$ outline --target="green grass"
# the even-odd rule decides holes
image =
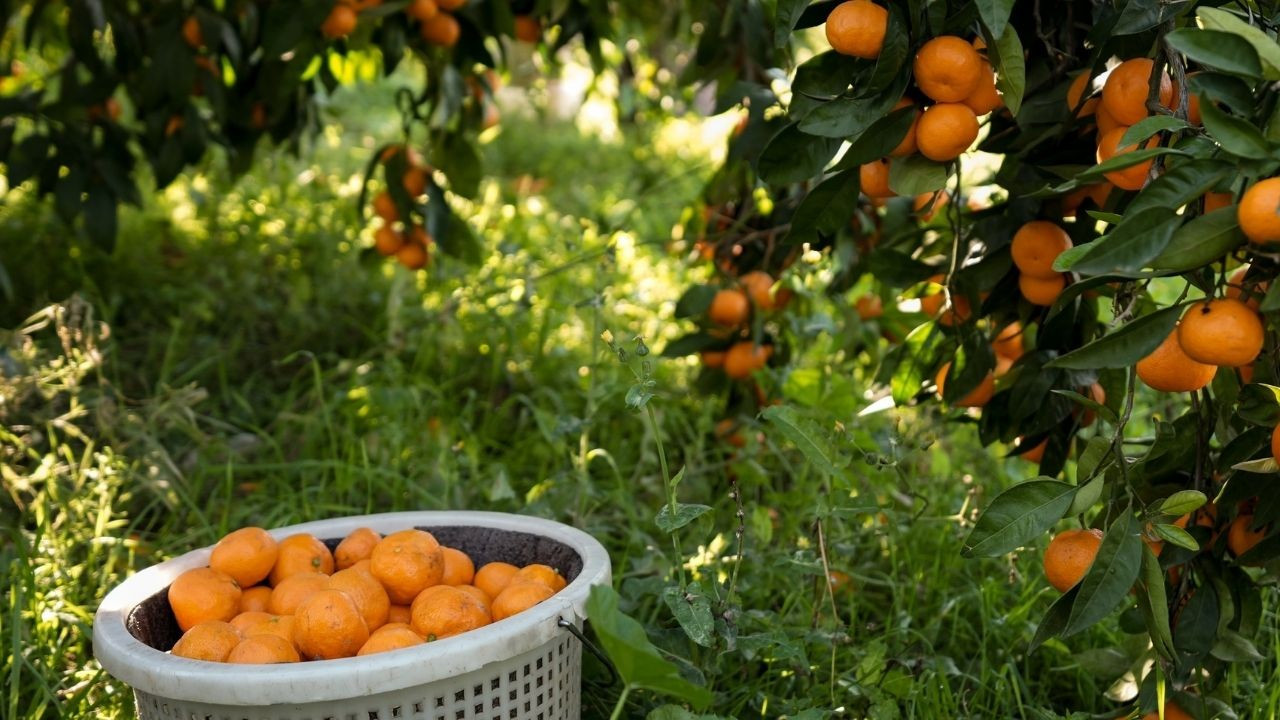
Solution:
[[[963,560],[958,550],[979,506],[1032,469],[979,446],[971,426],[942,425],[934,411],[908,410],[858,418],[870,380],[848,359],[861,330],[813,332],[824,316],[846,314],[847,300],[803,295],[790,317],[796,369],[765,381],[785,402],[846,426],[840,449],[852,457],[850,480],[831,483],[761,419],[741,417],[749,444],[734,454],[711,431],[732,405],[727,394],[692,394],[695,366],[650,355],[657,383],[654,409],[673,468],[686,468],[679,499],[711,505],[714,511],[683,530],[682,554],[705,587],[737,570],[733,644],[704,649],[689,642],[660,598],[678,562],[652,518],[666,500],[653,434],[624,398],[634,379],[599,338],[607,328],[627,347],[640,334],[656,349],[683,330],[671,310],[683,287],[707,276],[670,238],[684,207],[694,204],[713,163],[678,139],[678,126],[627,128],[617,143],[582,134],[570,124],[508,118],[484,149],[490,178],[476,201],[458,207],[493,252],[479,268],[441,260],[427,273],[412,276],[364,250],[369,232],[354,216],[356,177],[373,148],[395,136],[389,88],[377,86],[336,96],[328,130],[304,161],[267,153],[253,174],[232,182],[216,162],[123,217],[120,248],[110,257],[77,247],[45,207],[22,197],[0,209],[0,228],[13,285],[0,352],[0,529],[7,588],[0,617],[2,718],[130,717],[132,698],[91,659],[91,614],[105,592],[132,572],[249,524],[272,526],[344,514],[412,509],[488,508],[555,518],[592,532],[609,547],[623,605],[687,674],[713,688],[717,716],[774,717],[815,707],[848,717],[989,718],[1116,717],[1131,707],[1104,697],[1116,676],[1114,656],[1085,650],[1134,645],[1113,621],[1028,655],[1026,647],[1055,594],[1042,580],[1036,548],[993,560]],[[1268,595],[1263,663],[1232,668],[1222,688],[1241,717],[1274,717],[1280,702],[1276,602]],[[824,550],[828,565],[852,576],[851,589],[828,598],[821,583]],[[608,717],[618,699],[616,690],[587,693],[585,716]],[[650,692],[630,694],[623,717],[640,717],[665,701]],[[744,549],[738,554],[735,485],[740,489]],[[529,195],[525,176],[547,184]]]

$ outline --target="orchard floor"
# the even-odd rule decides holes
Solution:
[[[368,252],[371,231],[355,218],[360,171],[376,146],[396,136],[390,86],[340,92],[328,109],[330,125],[305,161],[266,151],[252,175],[230,181],[218,159],[126,215],[114,255],[71,249],[70,231],[44,206],[22,196],[0,208],[4,271],[0,355],[0,467],[6,492],[0,507],[0,557],[6,588],[0,609],[0,718],[130,718],[133,698],[96,664],[89,643],[93,610],[106,591],[133,571],[201,545],[242,524],[272,526],[346,514],[411,509],[490,509],[556,518],[593,533],[609,548],[624,610],[644,623],[651,639],[716,696],[710,714],[743,717],[1008,718],[1117,717],[1133,707],[1107,697],[1124,691],[1125,653],[1134,642],[1113,619],[1080,636],[1026,653],[1036,625],[1056,594],[1042,579],[1036,547],[995,560],[963,560],[958,552],[977,506],[1034,468],[979,445],[969,426],[942,425],[932,409],[855,416],[868,403],[869,371],[858,367],[854,331],[826,331],[848,317],[848,299],[801,295],[786,320],[793,347],[792,371],[771,370],[765,384],[790,405],[836,408],[851,431],[851,470],[844,481],[824,479],[764,421],[740,416],[747,447],[734,451],[712,432],[726,412],[726,395],[689,392],[699,368],[655,352],[683,330],[672,309],[682,289],[709,274],[671,234],[715,165],[705,154],[713,128],[680,119],[603,134],[565,122],[508,116],[484,146],[487,179],[476,202],[458,206],[491,252],[477,268],[448,259],[415,276]],[[737,647],[699,648],[686,638],[660,597],[678,563],[653,517],[665,500],[654,436],[624,400],[634,378],[599,338],[606,329],[630,349],[635,336],[646,338],[657,383],[653,405],[673,468],[686,468],[679,499],[714,508],[683,531],[683,560],[706,585],[737,570]],[[1270,718],[1280,712],[1280,635],[1275,593],[1268,595],[1266,662],[1238,666],[1221,686],[1241,718]],[[587,693],[584,717],[608,717],[617,702],[617,689]],[[620,717],[643,717],[666,699],[643,690],[631,694]],[[851,581],[829,598],[823,585],[820,549]],[[746,547],[738,554],[731,477],[741,487]]]

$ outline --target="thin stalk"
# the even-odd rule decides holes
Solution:
[[[662,474],[667,495],[669,511],[673,520],[678,516],[678,504],[675,487],[670,473],[659,426],[656,415],[651,404],[646,404],[647,416],[656,442]],[[686,582],[678,530],[672,530],[670,534],[677,564],[680,588],[683,594],[686,588]]]
[[[624,686],[616,704],[610,716],[610,720],[616,720],[621,717],[627,699],[631,689],[629,684]]]

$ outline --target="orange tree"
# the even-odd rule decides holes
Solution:
[[[768,403],[768,383],[786,374],[788,322],[781,312],[791,288],[806,292],[818,284],[847,303],[846,349],[876,367],[876,377],[897,405],[939,402],[950,421],[975,423],[981,440],[1039,466],[1039,477],[1017,484],[989,501],[961,550],[967,556],[999,556],[1063,529],[1047,546],[1043,570],[1061,596],[1048,608],[1032,644],[1072,636],[1117,613],[1122,629],[1148,635],[1150,645],[1133,664],[1141,678],[1138,711],[1207,717],[1223,709],[1222,666],[1261,657],[1253,642],[1263,611],[1259,585],[1274,581],[1280,552],[1280,494],[1272,488],[1280,452],[1280,387],[1276,387],[1280,182],[1280,55],[1273,4],[1063,1],[778,0],[772,44],[737,46],[759,66],[794,58],[788,86],[748,76],[722,92],[721,107],[743,104],[743,119],[730,141],[727,162],[704,191],[705,206],[688,220],[698,260],[712,262],[714,279],[685,293],[676,312],[699,326],[663,350],[668,355],[702,354],[704,389],[728,389],[731,411],[754,410]]]

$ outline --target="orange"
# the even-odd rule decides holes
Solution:
[[[952,403],[955,407],[981,407],[987,405],[994,393],[994,374],[989,372],[977,387],[958,400]],[[935,378],[939,399],[944,396],[945,381],[952,364],[948,361],[940,369]]]
[[[1115,120],[1125,125],[1133,125],[1149,115],[1146,105],[1151,75],[1154,71],[1154,62],[1148,58],[1134,58],[1123,62],[1111,71],[1104,85],[1102,93],[1102,104]],[[1171,107],[1174,95],[1172,83],[1167,74],[1161,76],[1159,93],[1160,103],[1166,107]]]
[[[939,324],[948,327],[953,326],[957,319],[963,323],[971,317],[971,308],[968,300],[965,296],[955,292],[951,293],[951,304],[939,315],[946,301],[946,294],[940,286],[937,291],[926,294],[920,297],[921,311],[931,317],[937,317]],[[929,278],[928,282],[930,287],[945,285],[947,279],[942,275],[936,275]]]
[[[1197,362],[1188,356],[1183,350],[1178,340],[1178,333],[1176,328],[1152,353],[1137,362],[1136,369],[1138,378],[1153,389],[1165,392],[1194,392],[1208,385],[1212,380],[1217,370],[1216,366]]]
[[[280,615],[286,615],[293,614],[298,606],[314,594],[327,588],[330,576],[320,573],[304,572],[289,576],[280,582],[274,589],[268,604],[268,611],[273,614]]]
[[[742,286],[756,308],[767,311],[772,310],[777,307],[772,289],[775,282],[774,278],[766,272],[757,270],[747,273],[739,279]]]
[[[372,203],[375,214],[388,223],[393,223],[399,219],[399,212],[394,200],[388,192],[384,191],[374,197]]]
[[[1274,459],[1276,459],[1277,463],[1280,463],[1280,424],[1273,431],[1271,439],[1271,447]]]
[[[1096,107],[1095,118],[1097,126],[1097,132],[1099,137],[1118,127],[1129,127],[1114,118],[1107,110],[1105,105],[1099,104]]]
[[[361,527],[351,532],[341,541],[334,551],[335,564],[338,570],[344,570],[353,566],[359,562],[370,558],[373,550],[382,537],[378,532],[366,527]]]
[[[494,623],[523,611],[551,597],[555,593],[552,589],[541,583],[525,582],[511,584],[498,595],[494,599],[492,603],[492,614]]]
[[[181,131],[185,124],[184,118],[180,115],[174,114],[168,119],[164,130],[164,135],[167,137],[171,137],[180,131]]]
[[[296,610],[294,628],[294,637],[301,655],[307,659],[331,659],[354,656],[369,638],[369,631],[357,606],[350,596],[339,590],[323,590],[313,595]]]
[[[457,589],[467,593],[481,602],[484,606],[487,612],[491,612],[491,599],[489,595],[479,588],[473,585],[458,585]]]
[[[537,582],[545,585],[556,592],[565,588],[567,583],[564,577],[555,569],[545,564],[531,564],[521,569],[512,577],[511,584],[517,584],[525,582]]]
[[[510,584],[512,578],[519,569],[515,566],[504,562],[492,562],[483,566],[476,572],[473,584],[491,598],[495,597]]]
[[[1105,173],[1105,177],[1116,186],[1126,190],[1139,190],[1146,184],[1148,175],[1154,159],[1149,159],[1119,170]],[[1119,149],[1118,145],[1128,128],[1126,125],[1109,130],[1100,137],[1096,157],[1099,164],[1119,154],[1127,153],[1138,149],[1133,144]],[[1155,147],[1158,138],[1152,137],[1145,143],[1145,148]]]
[[[313,572],[328,575],[334,571],[334,559],[327,546],[313,535],[307,534],[289,536],[278,543],[279,550],[276,562],[269,576],[271,585],[275,586],[291,575],[306,572]]]
[[[367,628],[372,632],[387,622],[390,604],[387,592],[372,575],[360,568],[354,567],[339,571],[329,578],[328,588],[345,592],[353,601],[360,612]]]
[[[1065,592],[1075,585],[1084,577],[1094,560],[1103,538],[1103,531],[1096,529],[1068,530],[1058,534],[1051,540],[1045,552],[1043,560],[1045,575],[1051,585],[1061,592]]]
[[[1154,535],[1150,523],[1148,523],[1143,534],[1143,540],[1151,550],[1154,555],[1160,556],[1163,550],[1164,542]],[[1172,524],[1179,528],[1185,529],[1190,519],[1190,514],[1177,518]]]
[[[1015,363],[1015,361],[1006,357],[995,355],[995,366],[993,370],[995,377],[999,378],[1007,374]]]
[[[1045,279],[1061,275],[1053,267],[1054,261],[1064,252],[1073,246],[1070,236],[1059,226],[1051,222],[1039,220],[1026,223],[1016,232],[1010,248],[1013,261],[1022,275]]]
[[[230,625],[242,636],[248,637],[248,631],[260,623],[269,620],[275,616],[270,613],[262,611],[248,611],[239,613],[230,621]]]
[[[443,575],[444,563],[440,545],[430,533],[415,528],[389,534],[373,549],[370,571],[386,589],[391,602],[395,604],[409,604],[423,590],[440,582]]]
[[[250,587],[267,578],[275,564],[278,553],[277,542],[266,530],[256,527],[246,527],[232,532],[222,538],[213,548],[209,563],[211,568],[229,575],[242,587]]]
[[[769,346],[758,346],[748,340],[733,344],[726,353],[724,368],[725,373],[732,379],[744,379],[765,366],[773,349]]]
[[[267,111],[265,105],[260,101],[254,103],[251,108],[250,115],[250,123],[253,128],[261,130],[267,126],[268,122]]]
[[[708,316],[711,321],[717,324],[731,327],[740,325],[748,320],[750,312],[750,303],[747,295],[741,290],[732,288],[719,290],[715,295],[708,310]]]
[[[916,54],[913,67],[916,84],[928,97],[940,103],[961,103],[977,89],[982,79],[983,59],[971,44],[956,36],[940,36],[927,41]]]
[[[1263,179],[1249,187],[1244,193],[1239,202],[1237,213],[1240,228],[1251,243],[1264,244],[1280,242],[1280,177]]]
[[[1086,117],[1094,112],[1097,105],[1096,101],[1086,101],[1082,107],[1080,101],[1087,91],[1092,95],[1092,85],[1089,71],[1085,70],[1076,75],[1069,87],[1066,98],[1067,105],[1070,110],[1074,110],[1079,106],[1077,117]]]
[[[715,369],[722,368],[724,364],[726,353],[723,351],[703,351],[699,354],[704,367]]]
[[[1245,279],[1251,266],[1245,265],[1236,270],[1228,279],[1228,283],[1225,293],[1225,297],[1238,300],[1245,303],[1248,307],[1256,312],[1260,307],[1260,298],[1268,291],[1269,283],[1261,280],[1255,284],[1247,284]]]
[[[946,162],[954,159],[967,150],[977,137],[979,129],[978,122],[973,110],[966,105],[959,102],[941,102],[926,109],[918,121],[916,139],[919,152],[926,157],[937,162]]]
[[[860,185],[863,193],[874,199],[882,199],[892,197],[896,194],[889,188],[889,164],[886,159],[872,161],[861,166],[859,170]]]
[[[867,320],[881,317],[883,314],[883,302],[879,296],[868,294],[859,297],[855,302],[855,308],[860,319]]]
[[[241,634],[246,637],[253,637],[259,635],[273,635],[282,639],[293,645],[294,641],[294,615],[277,616],[273,615],[250,626]]]
[[[408,605],[393,605],[389,606],[388,617],[388,624],[409,624],[411,617],[410,609]]]
[[[1203,197],[1203,213],[1207,214],[1219,209],[1231,206],[1234,202],[1234,197],[1232,193],[1228,192],[1206,192]]]
[[[199,49],[204,46],[204,42],[202,28],[198,20],[193,16],[189,16],[183,23],[181,30],[182,37],[187,45],[194,49]]]
[[[357,652],[357,656],[361,656],[405,648],[422,644],[424,641],[422,637],[415,633],[409,625],[404,623],[389,623],[370,634],[369,638]]]
[[[422,22],[420,26],[420,33],[422,38],[429,43],[450,48],[457,44],[460,34],[460,27],[456,19],[450,14],[442,12]]]
[[[1024,354],[1023,333],[1021,325],[1017,322],[1013,322],[1001,329],[993,342],[993,348],[996,355],[1011,360],[1017,360]]]
[[[241,641],[241,635],[235,627],[223,621],[207,621],[195,625],[184,633],[171,650],[172,655],[190,659],[217,662],[225,662],[232,651]]]
[[[1238,367],[1251,364],[1262,350],[1264,332],[1262,323],[1257,313],[1238,300],[1228,299],[1218,299],[1197,303],[1187,310],[1182,319],[1178,329],[1178,340],[1183,350],[1192,360],[1213,365]]]
[[[1237,557],[1249,551],[1265,538],[1267,533],[1265,529],[1255,530],[1251,529],[1255,518],[1251,515],[1240,515],[1231,524],[1228,531],[1228,547],[1231,553]]]
[[[441,584],[453,586],[470,584],[474,578],[475,572],[474,563],[467,554],[454,548],[442,547],[443,569]]]
[[[1166,702],[1164,708],[1164,720],[1194,720],[1194,718],[1172,702]],[[1143,716],[1142,720],[1160,720],[1159,712],[1153,711]]]
[[[421,21],[426,21],[431,19],[437,15],[439,11],[437,3],[433,0],[412,0],[405,9],[406,14],[415,19]]]
[[[411,626],[414,632],[430,641],[446,638],[488,625],[491,621],[488,610],[482,602],[470,593],[451,586],[441,585],[426,589],[414,599],[411,608]]]
[[[241,641],[231,652],[225,662],[239,664],[270,664],[299,662],[301,659],[297,651],[291,643],[277,636],[271,635],[256,635]]]
[[[902,157],[910,155],[917,151],[917,132],[920,113],[917,109],[914,113],[914,119],[907,133],[899,143],[889,154],[893,157]],[[893,110],[898,110],[905,107],[915,107],[915,105],[910,99],[903,97],[895,105]]]
[[[535,18],[525,15],[517,15],[514,20],[514,34],[516,39],[522,42],[529,43],[536,43],[541,39],[542,33],[541,23]]]
[[[1106,399],[1106,394],[1104,389],[1100,384],[1095,382],[1082,394],[1100,405],[1105,405]],[[1081,423],[1082,427],[1090,427],[1096,419],[1096,414],[1094,410],[1090,409],[1085,409],[1081,416]]]
[[[426,248],[423,244],[415,243],[405,243],[396,253],[397,261],[406,268],[413,271],[419,270],[426,266],[428,261],[428,254]]]
[[[980,79],[976,89],[967,96],[962,102],[972,110],[978,116],[985,115],[997,109],[1003,105],[1002,97],[997,89],[994,71],[988,61],[984,60],[981,62]]]
[[[185,631],[200,623],[208,621],[230,621],[239,611],[241,590],[232,577],[206,567],[188,570],[177,577],[168,588],[168,599],[179,628]]]
[[[322,33],[327,37],[333,39],[345,37],[356,29],[358,22],[358,17],[355,10],[345,5],[336,5],[331,11],[321,26]]]
[[[402,184],[406,192],[410,197],[415,198],[419,197],[425,192],[427,183],[427,170],[421,167],[414,166],[407,169],[402,178]]]
[[[1039,464],[1042,460],[1047,446],[1047,438],[1036,445],[1019,453],[1019,457],[1031,462]],[[1018,447],[1021,448],[1021,442]]]
[[[453,11],[462,7],[466,4],[466,0],[436,0],[442,10]]]
[[[927,223],[932,221],[936,214],[949,204],[950,197],[946,190],[937,190],[939,191],[921,193],[913,199],[913,212],[921,215],[921,220]]]
[[[882,49],[887,30],[888,12],[882,7],[866,0],[849,0],[838,5],[830,12],[826,20],[825,31],[828,42],[837,53],[865,59],[874,59],[878,57]]]
[[[239,606],[240,613],[255,611],[266,611],[273,589],[268,586],[257,586],[242,590]]]
[[[1064,275],[1059,273],[1047,278],[1041,278],[1023,274],[1019,276],[1019,289],[1024,298],[1033,305],[1045,307],[1052,306],[1065,287],[1066,281]]]
[[[717,438],[723,440],[732,446],[740,448],[745,447],[746,441],[742,434],[737,431],[738,425],[733,419],[726,418],[717,422],[714,428],[714,433]]]

